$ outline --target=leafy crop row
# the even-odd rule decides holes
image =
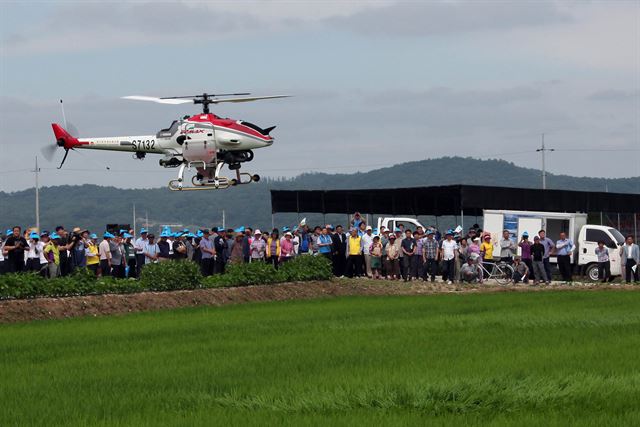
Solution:
[[[122,294],[149,291],[167,291],[187,289],[258,285],[296,281],[325,280],[331,278],[331,264],[323,257],[306,256],[297,258],[284,264],[277,271],[272,265],[260,262],[229,265],[226,274],[203,277],[197,264],[187,261],[158,263],[145,266],[139,280],[129,279],[117,279],[109,277],[95,278],[92,273],[86,270],[80,270],[69,276],[52,279],[46,279],[34,273],[26,273],[0,275],[0,299],[19,299],[49,296],[54,297],[63,296],[114,293]]]

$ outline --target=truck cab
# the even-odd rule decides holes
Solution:
[[[598,280],[597,258],[595,251],[598,241],[603,241],[609,252],[611,275],[616,276],[622,274],[621,265],[621,258],[619,249],[624,243],[624,236],[616,229],[611,227],[598,225],[585,225],[580,229],[577,247],[578,264],[582,266],[586,266],[585,274],[594,281]]]
[[[409,229],[414,230],[419,226],[426,230],[426,229],[417,219],[406,217],[387,217],[383,218],[378,218],[378,230],[384,227],[390,230],[395,230],[399,224],[403,224],[405,229]]]

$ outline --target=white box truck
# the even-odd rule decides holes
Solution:
[[[619,248],[624,242],[624,238],[620,232],[614,228],[606,226],[587,224],[587,214],[581,213],[538,212],[498,210],[483,210],[483,230],[491,234],[493,243],[497,243],[502,237],[503,230],[508,230],[514,240],[518,243],[523,233],[527,231],[532,242],[534,237],[541,230],[545,230],[546,236],[555,242],[559,239],[560,232],[565,232],[568,238],[574,242],[575,247],[572,253],[571,263],[577,265],[592,280],[598,280],[597,259],[595,252],[598,241],[602,240],[609,249],[611,271],[611,275],[621,275],[621,263]],[[500,257],[500,248],[498,244],[494,248],[494,257]],[[551,253],[550,262],[555,263],[557,258]]]
[[[624,242],[624,237],[617,229],[606,226],[587,224],[587,214],[581,213],[538,212],[526,211],[493,210],[483,210],[483,231],[491,234],[494,245],[494,257],[500,257],[499,242],[505,229],[509,231],[514,241],[518,243],[523,233],[527,231],[532,242],[534,236],[538,234],[539,230],[546,230],[546,236],[555,242],[559,239],[560,232],[564,232],[574,243],[575,247],[572,253],[572,264],[577,264],[581,270],[593,281],[598,280],[597,258],[595,251],[598,241],[602,240],[609,249],[611,272],[614,276],[621,275],[621,262],[619,249]],[[415,219],[407,217],[387,217],[378,219],[378,229],[382,226],[393,229],[401,222],[408,228],[414,229],[422,224]],[[556,258],[551,254],[550,262],[555,264]]]

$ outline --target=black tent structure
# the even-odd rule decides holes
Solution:
[[[497,209],[531,211],[564,212],[614,212],[628,214],[640,214],[640,194],[632,194],[559,190],[547,190],[524,188],[496,187],[465,185],[449,185],[444,186],[384,189],[340,190],[271,190],[272,213],[286,212],[351,213],[356,211],[384,213],[394,215],[431,215],[435,216],[454,215],[482,215],[483,209]]]
[[[493,209],[527,211],[600,213],[617,214],[618,224],[622,215],[630,218],[628,230],[637,236],[640,217],[640,194],[636,194],[521,188],[466,185],[448,185],[443,186],[403,188],[331,190],[271,190],[272,214],[281,213],[298,213],[351,214],[356,211],[374,214],[383,214],[395,216],[408,215],[455,216],[461,218],[468,216],[482,216],[484,209]]]

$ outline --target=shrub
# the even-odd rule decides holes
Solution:
[[[284,264],[277,271],[270,263],[258,262],[243,264],[232,264],[228,266],[225,274],[203,278],[198,265],[190,261],[164,262],[148,265],[143,268],[140,280],[128,279],[117,279],[110,277],[95,278],[92,272],[86,269],[76,270],[72,275],[50,279],[45,278],[35,273],[16,273],[0,275],[0,299],[16,298],[20,299],[44,296],[63,296],[114,293],[133,293],[147,290],[162,291],[185,289],[257,285],[293,281],[324,280],[331,278],[332,274],[331,262],[321,256],[300,256]]]
[[[263,262],[252,262],[244,264],[231,264],[227,266],[225,274],[206,277],[203,282],[204,287],[245,286],[263,284],[269,284],[278,281],[278,279],[275,268],[270,264]]]
[[[279,282],[298,281],[321,280],[326,280],[332,278],[332,265],[330,261],[323,256],[299,256],[292,260],[281,265],[277,273]]]
[[[173,262],[161,262],[147,265],[141,270],[140,285],[144,288],[149,290],[160,291],[183,289],[193,289],[199,287],[203,278],[201,274],[199,266],[195,263],[190,261],[177,261]]]
[[[293,281],[326,280],[332,278],[332,267],[330,262],[326,258],[319,256],[300,256],[285,263],[277,270],[270,264],[262,262],[254,262],[247,264],[233,264],[228,266],[225,274],[206,277],[203,282],[203,286],[209,288],[216,287],[243,286],[275,283]]]
[[[37,296],[41,294],[42,283],[44,279],[40,276],[34,273],[13,273],[9,274],[0,275],[0,298],[28,298]]]

